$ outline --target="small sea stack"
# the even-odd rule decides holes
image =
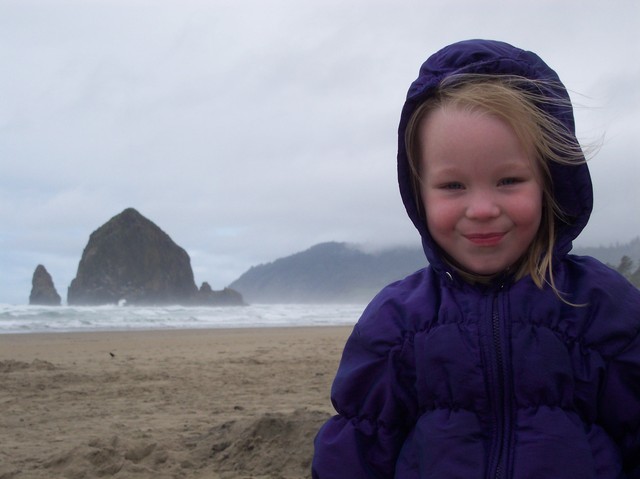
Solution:
[[[57,292],[51,276],[43,265],[39,264],[35,269],[32,280],[32,288],[29,299],[29,304],[32,305],[59,306],[61,303],[61,297]]]

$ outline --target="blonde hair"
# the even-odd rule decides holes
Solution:
[[[573,133],[557,116],[571,114],[572,110],[569,98],[556,92],[565,90],[561,85],[546,81],[539,81],[517,76],[507,76],[464,74],[445,79],[428,99],[417,107],[407,125],[404,138],[412,177],[412,185],[420,215],[425,216],[421,202],[420,152],[419,127],[424,118],[431,112],[445,106],[451,106],[482,111],[496,116],[507,122],[512,128],[534,163],[541,178],[543,193],[542,217],[539,229],[515,273],[515,278],[519,279],[529,274],[536,285],[541,289],[547,282],[556,294],[561,297],[554,280],[553,269],[553,253],[558,222],[567,222],[560,207],[554,198],[549,162],[575,165],[585,162],[584,154]]]

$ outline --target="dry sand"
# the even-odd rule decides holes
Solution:
[[[0,478],[89,478],[100,477],[135,478],[309,478],[313,436],[332,412],[329,397],[331,384],[345,341],[351,329],[347,327],[307,328],[156,331],[151,332],[0,335]]]

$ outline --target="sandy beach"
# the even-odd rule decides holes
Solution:
[[[249,478],[309,478],[313,438],[319,426],[331,415],[330,386],[351,327],[318,327],[314,328],[285,328],[0,335],[0,479],[19,478]]]

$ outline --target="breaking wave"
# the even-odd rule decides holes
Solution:
[[[87,331],[117,331],[140,330],[176,329],[240,328],[247,327],[276,327],[354,325],[363,310],[363,305],[321,304],[272,304],[241,306],[207,307],[191,307],[171,306],[165,307],[107,306],[60,306],[56,307],[38,306],[21,306],[0,304],[0,334]]]

